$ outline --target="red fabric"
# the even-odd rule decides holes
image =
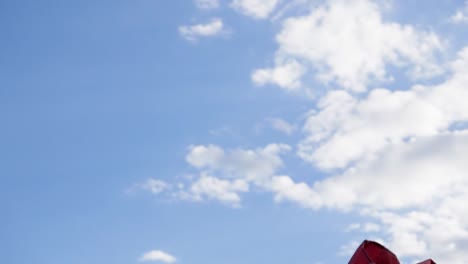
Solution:
[[[358,248],[350,260],[348,264],[400,264],[396,256],[389,250],[383,246],[375,242],[365,240]],[[428,263],[423,263],[426,264]]]
[[[350,260],[348,264],[400,264],[396,256],[389,250],[376,242],[365,240],[358,248]],[[431,258],[422,262],[417,264],[436,264]]]
[[[431,259],[427,259],[429,260],[426,260],[422,262],[418,263],[419,264],[437,264]]]

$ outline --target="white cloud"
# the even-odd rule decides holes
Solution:
[[[219,7],[220,3],[219,4],[219,0],[195,0],[195,3],[198,8],[205,10],[215,9]]]
[[[386,154],[358,168],[350,169],[343,174],[315,182],[311,185],[304,183],[297,183],[288,176],[273,177],[271,190],[275,195],[276,201],[291,201],[308,208],[317,209],[325,207],[348,211],[361,211],[366,219],[372,218],[379,222],[352,226],[353,230],[360,228],[364,232],[381,232],[388,237],[388,246],[401,257],[414,257],[421,258],[431,255],[440,262],[461,264],[468,262],[468,254],[463,250],[468,244],[468,208],[464,205],[468,197],[468,178],[466,174],[468,167],[466,160],[468,153],[468,131],[462,132],[447,133],[443,135],[420,138],[410,143],[398,145],[386,150]]]
[[[189,154],[186,157],[186,161],[194,167],[201,168],[209,166],[213,164],[217,164],[219,162],[224,158],[225,154],[224,150],[220,147],[215,145],[210,145],[206,146],[202,145],[192,146],[191,145]]]
[[[176,262],[176,258],[173,256],[165,252],[158,250],[153,250],[142,255],[139,259],[140,262],[148,262],[150,261],[168,263],[174,263]]]
[[[314,209],[326,208],[360,213],[366,220],[349,226],[347,230],[385,237],[388,246],[403,258],[422,258],[430,255],[440,262],[459,264],[468,262],[468,253],[464,252],[468,245],[468,178],[465,173],[468,169],[468,130],[464,130],[468,121],[468,106],[465,102],[468,97],[468,47],[462,50],[456,60],[449,64],[440,63],[437,57],[444,47],[444,41],[435,33],[395,22],[385,21],[381,8],[376,2],[368,0],[329,0],[306,15],[285,19],[276,38],[279,47],[275,55],[274,66],[253,71],[251,78],[256,85],[273,84],[290,91],[303,90],[306,74],[314,73],[317,80],[340,87],[345,90],[331,90],[320,100],[316,108],[308,113],[304,129],[305,137],[298,145],[298,156],[331,175],[323,179],[307,182],[296,181],[292,176],[278,174],[283,165],[281,154],[291,149],[288,145],[271,144],[263,148],[226,150],[216,145],[191,146],[185,160],[197,170],[197,175],[175,195],[192,200],[216,200],[235,207],[240,206],[242,199],[241,195],[255,187],[273,194],[275,202],[294,202],[303,207]],[[390,68],[406,71],[412,81],[419,78],[432,77],[445,71],[450,72],[445,81],[438,84],[413,85],[407,89],[397,90],[378,88],[361,95],[355,94],[392,80]],[[257,18],[268,18],[280,1],[263,1],[233,0],[230,6],[248,15]],[[289,134],[296,130],[286,120],[269,120],[274,128]],[[467,22],[468,1],[464,9],[459,9],[452,19],[455,23]],[[356,243],[342,247],[346,254],[355,251]]]
[[[297,128],[296,126],[291,124],[284,120],[279,118],[270,118],[268,120],[272,127],[276,130],[287,134],[290,135],[295,132]]]
[[[191,146],[185,160],[195,168],[199,170],[199,174],[187,187],[173,193],[174,198],[193,201],[216,200],[234,207],[239,207],[241,204],[241,193],[248,192],[251,184],[260,187],[265,186],[276,172],[279,169],[284,165],[280,155],[292,149],[288,145],[280,144],[269,144],[263,148],[251,149],[236,149],[226,151],[220,147],[215,145],[205,145]]]
[[[368,0],[330,0],[324,5],[313,10],[309,15],[289,18],[284,21],[281,32],[275,37],[280,47],[276,53],[276,61],[300,60],[304,67],[310,67],[315,70],[317,79],[326,83],[332,81],[345,88],[355,91],[363,91],[371,81],[388,81],[392,78],[387,71],[387,65],[408,68],[409,74],[414,78],[430,76],[440,73],[441,69],[437,64],[434,53],[442,49],[443,43],[436,34],[417,30],[411,26],[388,22],[382,20],[381,11],[378,5]],[[260,70],[254,81],[260,83],[273,82],[284,88],[295,88],[300,83],[298,79],[304,71],[284,71],[285,64],[277,64],[274,69]],[[283,73],[290,73],[292,77],[282,76],[275,79],[275,68],[281,69]],[[294,69],[302,69],[297,64]]]
[[[275,9],[279,2],[279,0],[233,0],[231,4],[232,7],[246,15],[259,19],[263,19],[268,17],[273,10]]]
[[[251,77],[253,82],[258,85],[264,85],[270,83],[277,85],[281,87],[289,90],[293,90],[297,89],[301,87],[301,77],[304,75],[305,71],[304,67],[296,61],[292,59],[292,61],[279,65],[274,68],[261,69],[255,70]]]
[[[371,159],[392,144],[401,143],[416,137],[436,135],[447,130],[456,123],[468,121],[468,107],[463,98],[468,98],[468,75],[468,48],[460,52],[459,58],[451,64],[453,74],[448,80],[438,85],[428,86],[417,85],[406,91],[392,91],[384,89],[373,89],[365,99],[358,99],[344,91],[332,91],[320,101],[317,111],[309,116],[304,129],[308,134],[307,138],[299,144],[299,155],[323,169],[345,168],[350,164],[357,161]]]
[[[452,22],[457,24],[468,23],[468,1],[465,1],[465,6],[457,10],[453,16],[452,15],[451,20]]]
[[[241,179],[233,180],[227,180],[214,177],[209,175],[205,173],[201,173],[201,175],[190,187],[187,191],[183,191],[177,194],[180,198],[185,199],[197,201],[202,201],[206,199],[217,200],[223,203],[228,204],[234,207],[239,207],[241,200],[239,193],[249,191],[249,185],[246,181]]]
[[[295,202],[302,206],[306,208],[317,209],[322,207],[322,200],[319,193],[312,188],[306,183],[296,183],[291,177],[283,175],[284,176],[277,176],[273,177],[268,187],[275,195],[275,201],[277,202],[290,201]]]
[[[186,157],[187,162],[191,165],[203,171],[207,171],[215,175],[221,175],[228,178],[242,178],[251,181],[261,181],[274,175],[277,170],[283,166],[283,162],[279,155],[290,150],[290,146],[283,144],[269,144],[263,148],[251,149],[236,149],[225,152],[221,147],[213,145],[204,146],[202,145],[190,147],[190,151]]]
[[[211,37],[216,36],[224,32],[224,25],[222,19],[216,18],[205,24],[198,24],[186,26],[179,26],[179,32],[181,36],[190,41],[195,41],[199,39],[197,38],[204,37]]]
[[[464,48],[450,66],[453,73],[446,81],[438,85],[417,86],[405,91],[373,90],[366,98],[358,99],[343,91],[330,93],[320,104],[319,111],[313,114],[306,124],[306,129],[309,133],[308,151],[327,147],[315,156],[311,161],[324,169],[333,168],[342,168],[344,172],[310,184],[298,182],[288,176],[274,176],[269,189],[274,193],[276,202],[291,201],[308,208],[317,209],[325,207],[348,211],[360,212],[367,221],[371,218],[377,222],[359,224],[351,227],[365,232],[379,232],[387,237],[388,246],[403,258],[423,258],[430,255],[439,262],[462,264],[468,262],[468,255],[464,250],[468,245],[468,207],[464,205],[468,198],[468,162],[468,130],[463,130],[464,125],[458,126],[460,130],[453,130],[456,125],[468,121],[468,108],[463,100],[468,97],[468,48]]]

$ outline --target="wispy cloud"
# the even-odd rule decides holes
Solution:
[[[188,25],[179,27],[179,32],[181,36],[187,40],[194,42],[195,41],[202,37],[213,37],[221,34],[226,31],[224,31],[224,26],[223,21],[219,18],[213,18],[210,22],[203,24]]]
[[[295,132],[297,128],[295,125],[291,124],[285,120],[280,118],[270,118],[266,120],[269,122],[273,129],[284,133],[290,135]]]
[[[143,254],[139,259],[140,262],[153,262],[170,263],[174,263],[177,261],[175,257],[171,255],[170,254],[160,250],[154,250]]]
[[[172,186],[171,185],[161,180],[155,179],[150,178],[140,185],[140,188],[147,190],[155,194],[160,193],[170,188]]]

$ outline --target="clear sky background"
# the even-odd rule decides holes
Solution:
[[[0,1],[0,262],[11,264],[45,263],[50,264],[134,263],[247,264],[259,263],[332,264],[345,263],[363,238],[379,240],[397,253],[404,264],[431,257],[441,263],[463,264],[468,262],[468,206],[464,206],[468,196],[468,129],[468,47],[468,4],[461,0],[426,1],[368,0],[163,0],[41,1]]]

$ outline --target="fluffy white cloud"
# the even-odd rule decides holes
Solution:
[[[233,0],[231,4],[232,7],[246,15],[256,18],[261,19],[267,18],[270,14],[275,9],[279,2],[279,0]]]
[[[422,206],[435,200],[444,198],[455,190],[454,186],[462,186],[468,182],[468,178],[463,175],[468,167],[468,163],[464,162],[464,158],[468,153],[462,149],[468,147],[468,134],[464,133],[460,134],[456,133],[432,137],[426,139],[420,138],[411,143],[398,145],[388,149],[384,155],[358,168],[351,169],[342,175],[328,178],[314,184],[310,191],[318,193],[317,205],[347,209],[358,206],[365,206],[365,208],[376,208],[401,209],[409,207]]]
[[[160,180],[154,179],[150,179],[136,186],[141,189],[147,190],[155,194],[159,194],[165,191],[171,197],[178,200],[196,201],[215,200],[234,207],[240,207],[241,203],[241,194],[249,191],[252,184],[261,188],[269,184],[270,180],[283,165],[280,155],[291,150],[290,146],[283,144],[269,144],[263,148],[251,149],[235,149],[226,151],[221,147],[214,145],[203,145],[191,146],[186,157],[187,163],[197,169],[197,175],[192,175],[184,178],[189,182],[180,182],[172,185]]]
[[[179,28],[179,32],[183,38],[184,38],[190,41],[196,41],[198,38],[203,37],[210,37],[218,35],[224,32],[224,25],[222,20],[218,18],[214,18],[216,19],[213,19],[209,22],[205,24],[198,24],[186,26],[180,26]]]
[[[275,194],[274,198],[276,202],[289,201],[295,202],[306,208],[318,209],[318,208],[322,207],[322,200],[319,193],[312,188],[306,183],[296,183],[291,177],[283,175],[285,176],[274,176],[268,186],[271,191]]]
[[[158,250],[153,250],[142,255],[139,259],[140,262],[148,262],[150,261],[168,263],[174,263],[176,262],[176,258],[173,256],[163,251]]]
[[[431,203],[425,208],[415,209],[405,213],[385,212],[373,213],[373,217],[380,219],[389,238],[389,244],[399,255],[421,258],[430,254],[435,260],[441,263],[453,263],[460,264],[468,262],[468,255],[464,249],[468,244],[468,223],[466,215],[468,212],[464,204],[467,198],[466,194],[453,194],[439,202]]]
[[[459,58],[451,64],[453,74],[446,82],[432,86],[425,86],[417,85],[408,90],[400,91],[392,91],[384,89],[373,89],[365,99],[358,99],[344,91],[333,91],[323,98],[318,105],[318,111],[310,115],[304,128],[308,135],[299,145],[299,155],[303,158],[324,169],[343,168],[354,162],[373,158],[388,146],[410,140],[415,137],[435,135],[445,131],[455,124],[468,121],[468,107],[463,98],[468,98],[468,48],[460,52]]]
[[[191,165],[201,170],[210,172],[215,175],[220,175],[226,178],[242,178],[251,181],[261,181],[274,175],[277,170],[283,166],[283,162],[280,156],[281,154],[290,150],[290,146],[283,144],[270,144],[263,148],[251,149],[236,149],[226,152],[221,147],[213,145],[204,146],[202,145],[190,147],[190,151],[186,157],[187,162]]]
[[[291,201],[308,208],[317,209],[325,207],[348,211],[361,212],[366,219],[372,218],[380,224],[353,225],[352,230],[360,229],[364,232],[373,232],[380,231],[388,237],[388,246],[401,257],[423,258],[430,255],[440,262],[461,264],[468,262],[468,254],[463,250],[468,244],[468,208],[464,205],[468,197],[468,178],[466,174],[468,167],[466,160],[468,153],[468,131],[448,133],[442,135],[420,138],[410,143],[400,144],[388,149],[384,155],[358,167],[347,170],[344,174],[331,177],[310,184],[294,182],[293,178],[286,176],[277,176],[273,178],[270,190],[274,193],[276,202]]]
[[[210,166],[212,167],[219,163],[225,156],[225,152],[221,147],[214,145],[210,145],[206,146],[202,145],[198,145],[196,146],[191,146],[189,153],[186,157],[186,161],[193,166],[199,168]]]
[[[457,10],[455,14],[451,17],[451,21],[454,23],[459,24],[464,23],[468,23],[468,1],[465,1],[465,6]]]
[[[228,204],[234,207],[239,207],[241,200],[239,193],[249,191],[249,184],[244,180],[240,179],[234,180],[230,180],[222,179],[210,176],[205,173],[201,173],[201,175],[196,181],[192,183],[189,189],[181,192],[177,194],[180,198],[185,199],[197,201],[202,201],[206,199],[217,200],[226,204]]]
[[[468,262],[468,255],[464,250],[468,244],[468,208],[464,205],[468,197],[468,161],[468,130],[463,130],[468,119],[468,109],[463,99],[468,97],[468,48],[461,51],[457,59],[451,64],[452,74],[444,83],[431,86],[416,86],[406,91],[391,91],[380,89],[371,92],[367,98],[358,99],[345,92],[333,92],[322,101],[318,112],[312,115],[306,125],[310,150],[315,150],[328,146],[322,153],[312,151],[311,161],[323,168],[343,168],[344,172],[310,184],[299,182],[288,176],[274,176],[269,189],[274,193],[276,201],[291,201],[308,208],[317,209],[325,207],[348,211],[360,212],[367,220],[371,218],[379,223],[356,225],[350,228],[368,232],[379,232],[386,237],[387,245],[402,257],[420,259],[430,256],[441,262],[461,264]]]
[[[277,67],[271,68],[259,69],[254,72],[251,77],[253,82],[258,85],[264,85],[270,83],[277,85],[281,87],[289,90],[293,90],[297,89],[301,87],[301,78],[305,72],[305,68],[295,60],[293,60],[286,63],[275,66]]]
[[[241,203],[241,198],[240,194],[249,191],[251,183],[259,187],[265,186],[276,172],[279,169],[284,165],[280,155],[290,150],[289,145],[279,144],[270,144],[263,148],[251,149],[236,149],[226,151],[220,147],[215,145],[205,145],[191,146],[185,160],[199,171],[199,175],[186,187],[173,193],[173,196],[179,199],[195,201],[216,200],[234,207],[239,207]]]
[[[442,42],[436,34],[417,30],[411,26],[388,22],[382,20],[381,11],[377,4],[369,0],[330,0],[320,7],[314,9],[309,15],[298,17],[292,17],[284,21],[281,32],[276,37],[280,49],[276,52],[276,61],[300,60],[304,66],[309,66],[317,72],[317,79],[326,83],[333,81],[345,88],[356,91],[364,91],[368,83],[372,81],[386,81],[392,78],[387,71],[387,65],[399,67],[407,67],[410,75],[414,78],[438,74],[441,70],[434,57],[434,53],[442,48]],[[260,84],[259,80],[274,82],[285,88],[295,87],[299,83],[297,71],[285,71],[283,63],[274,67],[280,69],[283,74],[275,80],[275,69],[261,70],[254,81]],[[292,73],[291,77],[284,76],[286,72]],[[294,69],[301,69],[299,65],[295,65]]]
[[[195,3],[198,8],[206,10],[213,9],[214,9],[218,8],[220,4],[219,1],[220,0],[195,0]]]

